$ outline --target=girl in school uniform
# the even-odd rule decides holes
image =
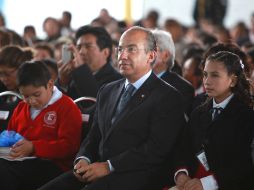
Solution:
[[[227,190],[254,189],[254,168],[251,156],[251,144],[254,137],[254,118],[253,105],[249,89],[249,84],[245,77],[244,70],[244,66],[237,55],[226,51],[221,51],[211,55],[206,59],[203,82],[209,98],[205,103],[193,111],[188,124],[184,147],[181,151],[181,156],[178,161],[178,170],[175,174],[175,179],[177,187],[181,190],[214,190],[218,189]]]

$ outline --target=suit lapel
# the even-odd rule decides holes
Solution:
[[[118,117],[106,133],[105,141],[108,138],[112,131],[116,127],[125,119],[132,113],[135,111],[135,108],[145,101],[149,96],[154,85],[156,76],[153,74],[151,74],[151,75],[144,83],[135,93],[131,98],[127,105],[124,109],[119,115]],[[114,103],[114,111],[118,101],[116,101],[120,98],[121,94],[121,91],[123,87],[124,83],[121,86],[119,91],[118,92],[118,96],[114,96],[118,98],[113,99]],[[110,123],[107,124],[111,124],[111,122],[114,112],[112,111],[110,119]]]
[[[111,121],[114,115],[115,110],[119,99],[121,95],[121,93],[124,87],[125,81],[126,80],[122,80],[116,87],[112,92],[109,100],[110,103],[108,107],[107,112],[108,118],[107,118],[105,127],[110,128],[111,128]]]
[[[204,104],[201,110],[200,111],[200,125],[203,126],[200,132],[201,134],[202,132],[202,136],[205,136],[206,132],[210,127],[212,122],[213,122],[212,119],[212,114],[210,110],[212,109],[212,101],[211,99],[208,103]]]
[[[170,72],[168,70],[164,73],[163,74],[161,77],[161,79],[167,81],[171,81],[169,80],[173,77],[170,76]]]

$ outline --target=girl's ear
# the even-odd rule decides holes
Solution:
[[[231,82],[230,87],[234,87],[237,83],[238,78],[237,77],[236,75],[232,75],[231,78],[232,81]]]

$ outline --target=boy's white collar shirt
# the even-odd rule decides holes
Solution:
[[[34,120],[42,110],[50,105],[51,105],[61,98],[62,96],[62,92],[58,90],[59,89],[55,86],[54,85],[53,92],[53,93],[48,103],[41,109],[30,108],[30,114],[32,119]]]

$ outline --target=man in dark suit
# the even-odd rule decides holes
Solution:
[[[171,34],[165,31],[159,30],[152,30],[153,34],[156,40],[158,49],[157,58],[154,65],[153,66],[153,72],[160,78],[177,89],[183,96],[185,113],[188,115],[190,114],[192,102],[194,97],[194,89],[192,85],[186,80],[180,76],[176,73],[171,71],[170,70],[174,62],[175,56],[175,48],[174,43],[172,39]]]
[[[60,189],[110,190],[154,190],[161,189],[163,185],[162,179],[167,166],[169,157],[173,156],[172,154],[185,122],[181,97],[175,89],[163,81],[158,78],[152,73],[151,66],[155,60],[157,48],[155,39],[150,31],[141,27],[132,27],[122,35],[119,43],[118,52],[119,69],[121,74],[126,78],[124,79],[110,83],[102,87],[98,93],[97,100],[96,111],[92,128],[88,136],[82,144],[79,152],[75,161],[74,172],[69,172],[59,177],[42,187],[41,190]],[[130,99],[122,110],[123,99],[127,97],[126,92],[132,87],[132,91],[129,95]]]
[[[123,77],[111,66],[112,39],[109,34],[104,28],[100,27],[94,27],[87,25],[79,28],[76,34],[76,39],[77,41],[76,46],[70,45],[69,49],[74,53],[74,59],[68,63],[61,66],[60,68],[58,84],[68,95],[74,99],[78,98],[82,96],[87,96],[96,97],[98,90],[103,84],[111,82],[119,79]]]

